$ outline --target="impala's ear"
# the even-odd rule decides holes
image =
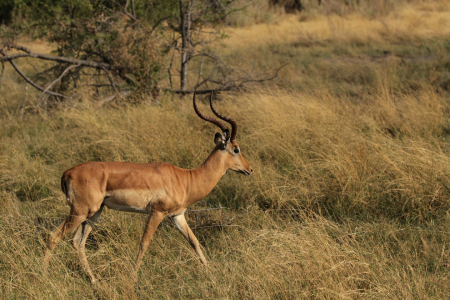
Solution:
[[[214,142],[216,145],[220,143],[222,143],[222,135],[220,133],[216,133],[215,135]]]
[[[217,145],[221,145],[220,149],[223,150],[225,149],[229,141],[229,137],[226,137],[226,134],[222,135],[220,133],[216,133],[215,136],[214,143]]]
[[[230,134],[228,129],[227,129],[223,131],[223,135],[222,138],[225,143],[227,143],[230,139]]]

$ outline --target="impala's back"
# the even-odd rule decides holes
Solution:
[[[184,199],[185,193],[183,176],[189,171],[164,163],[152,163],[144,164],[121,162],[87,162],[72,168],[64,172],[61,182],[63,191],[66,195],[69,205],[80,204],[89,208],[89,218],[103,205],[114,210],[149,214],[153,205],[162,210],[171,212],[181,205]],[[85,191],[77,194],[76,191]]]

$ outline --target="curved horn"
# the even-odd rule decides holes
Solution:
[[[194,109],[197,114],[200,118],[204,120],[212,123],[218,126],[224,132],[228,132],[228,128],[222,123],[216,119],[202,115],[198,109],[196,103],[196,91],[194,91],[193,102]]]
[[[227,117],[222,115],[216,111],[213,105],[212,100],[213,93],[211,93],[210,100],[210,105],[211,109],[216,116],[221,119],[231,124],[232,128],[231,135],[231,141],[233,144],[236,140],[237,129],[237,125],[234,119]]]

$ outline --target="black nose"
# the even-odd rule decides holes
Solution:
[[[252,168],[250,172],[251,172],[252,174],[253,170]]]

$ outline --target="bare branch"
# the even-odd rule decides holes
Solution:
[[[39,102],[41,98],[42,98],[44,94],[48,92],[51,87],[57,82],[61,80],[66,74],[69,70],[75,67],[77,67],[80,65],[72,65],[68,67],[67,67],[59,77],[49,84],[46,88],[42,93],[38,99],[38,103]]]
[[[209,53],[203,52],[201,52],[201,53],[193,55],[190,56],[189,59],[190,60],[194,59],[192,58],[201,57],[206,57],[210,58],[215,61],[219,61],[220,60],[219,57],[217,57]]]
[[[34,75],[35,80],[36,79],[40,79],[42,78],[50,72],[55,70],[56,69],[60,67],[60,65],[54,65],[49,68],[37,73],[37,74]]]
[[[278,72],[284,67],[289,64],[284,64],[276,70],[274,75],[270,77],[262,79],[241,79],[241,81],[237,80],[228,82],[221,82],[210,79],[212,72],[209,77],[196,86],[194,90],[175,90],[163,87],[162,90],[172,92],[176,94],[185,95],[194,93],[199,94],[207,94],[226,91],[236,90],[241,88],[247,83],[254,82],[258,82],[258,83],[272,80],[278,76]],[[195,90],[200,86],[207,83],[206,82],[211,82],[220,85],[221,87],[215,89]]]
[[[0,77],[0,91],[1,89],[1,83],[4,72],[4,67],[5,69],[4,63],[2,60],[2,69]]]
[[[196,86],[198,86],[198,84],[202,75],[202,71],[203,65],[204,55],[202,55],[201,60],[200,68],[197,81]]]
[[[139,23],[144,30],[145,31],[149,34],[152,35],[154,31],[158,26],[159,24],[169,18],[170,17],[165,17],[158,20],[152,28],[151,30],[148,30],[142,22],[142,21],[137,19],[135,15],[134,7],[134,3],[133,0],[131,0],[132,8],[132,14],[131,14],[127,12],[128,0],[126,3],[125,7],[122,6],[118,3],[114,1],[110,0],[110,2],[116,5],[121,8],[123,12],[122,13],[127,16],[135,22],[131,25],[135,28],[135,25]],[[112,10],[107,7],[104,7],[107,9],[112,12],[114,11]]]
[[[83,84],[81,85],[79,86],[97,87],[109,87],[110,89],[111,85],[112,84]]]
[[[159,24],[169,18],[170,17],[166,17],[159,19],[152,28],[149,32],[147,31],[149,30],[145,30],[150,34],[153,34],[154,30],[158,27],[156,26],[159,26]]]
[[[109,70],[103,69],[106,74],[115,93],[118,94],[118,92],[116,88],[115,84],[108,71]]]
[[[274,75],[271,77],[263,79],[251,79],[242,81],[236,88],[241,88],[245,83],[254,82],[263,82],[272,80],[278,77],[278,72],[283,68],[288,65],[287,63],[283,65],[276,70]]]
[[[199,212],[209,211],[216,210],[222,210],[225,208],[221,206],[217,206],[219,207],[215,207],[203,209],[199,209],[193,210],[194,209],[186,210],[186,213]]]
[[[26,99],[27,95],[28,86],[25,87],[24,97],[21,108],[20,113],[20,120],[22,120],[24,112]]]
[[[133,17],[136,17],[135,10],[134,1],[133,0],[129,0],[131,1],[131,5],[132,13]]]
[[[172,67],[173,62],[175,54],[175,50],[174,48],[173,53],[170,63],[168,70],[169,77],[169,81],[170,83],[171,89],[173,89],[172,76],[170,71]],[[177,44],[177,41],[174,42],[175,48]]]
[[[41,91],[44,91],[44,89],[36,84],[27,77],[17,66],[13,61],[12,59],[9,59],[9,61],[14,68],[22,77],[26,81],[30,84],[37,89]],[[64,95],[48,91],[47,93],[54,96],[57,96],[65,98],[70,98]],[[3,51],[0,50],[0,54],[5,55],[2,57],[0,57],[0,59],[4,58],[6,56]]]
[[[201,83],[197,84],[195,88],[196,89],[200,86],[208,82],[211,82],[211,79],[214,73],[218,66],[217,60],[216,63],[210,73],[208,77],[209,78],[204,79]]]
[[[140,22],[140,20],[136,19],[133,15],[127,12],[127,8],[129,1],[127,0],[126,5],[125,3],[125,7],[122,6],[118,3],[114,1],[111,0],[109,1],[115,4],[121,8],[122,8],[123,12],[123,14],[124,14],[136,22]]]
[[[163,87],[162,90],[172,92],[176,94],[184,95],[193,94],[195,91],[197,95],[204,94],[209,94],[213,92],[214,93],[225,91],[229,91],[234,89],[233,87],[221,88],[216,89],[198,90],[197,91],[193,90],[175,90]]]
[[[71,58],[62,57],[43,54],[33,52],[27,48],[17,45],[7,44],[3,44],[7,48],[12,48],[26,52],[27,53],[20,53],[7,56],[5,53],[3,57],[0,57],[0,62],[4,61],[8,61],[12,62],[12,60],[17,58],[24,57],[31,57],[45,60],[54,61],[73,64],[99,69],[116,70],[122,70],[125,68],[118,66],[113,66],[105,63],[99,62],[89,61]]]
[[[121,98],[123,98],[131,94],[131,91],[123,91],[119,93],[114,95],[109,96],[98,101],[97,104],[99,106],[103,106],[103,105],[112,101],[118,96]]]

